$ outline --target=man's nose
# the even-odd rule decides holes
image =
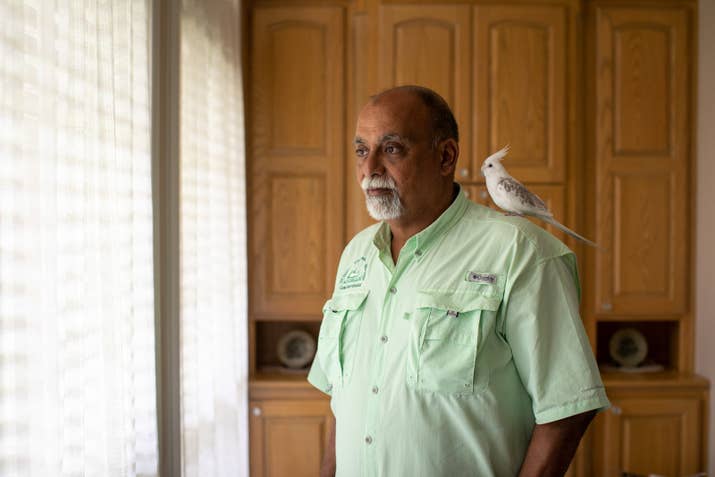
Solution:
[[[370,151],[364,161],[363,160],[362,169],[363,175],[366,177],[382,176],[384,174],[385,170],[381,155],[380,156],[379,150],[375,151]]]

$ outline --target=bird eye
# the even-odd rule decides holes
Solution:
[[[489,164],[488,167],[492,167],[492,164]]]

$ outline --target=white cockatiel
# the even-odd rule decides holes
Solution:
[[[508,173],[501,163],[502,158],[506,157],[508,146],[486,158],[481,168],[482,173],[486,179],[486,185],[493,202],[502,209],[513,215],[536,217],[550,224],[571,236],[589,245],[600,248],[597,244],[585,238],[556,221],[543,200],[533,193]]]

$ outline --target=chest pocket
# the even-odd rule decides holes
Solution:
[[[481,290],[462,292],[431,290],[418,292],[410,341],[406,373],[408,386],[420,391],[436,392],[454,394],[471,394],[481,391],[487,386],[489,377],[487,373],[475,374],[475,370],[480,334],[480,323],[486,313],[495,313],[501,301],[500,296],[489,296]]]
[[[323,311],[323,318],[320,330],[316,358],[330,383],[334,387],[342,385],[351,374],[364,306],[369,290],[356,290],[348,293],[336,294],[324,304]]]

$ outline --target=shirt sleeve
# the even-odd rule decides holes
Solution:
[[[323,330],[322,321],[318,338],[318,342],[316,348],[315,356],[308,372],[308,382],[318,389],[328,395],[332,395],[333,388],[328,378],[327,370],[323,369],[319,356],[321,355],[321,346],[323,342],[320,335],[322,334]],[[330,300],[323,305],[323,311],[324,312],[327,306]],[[326,315],[323,313],[323,318]]]
[[[330,395],[332,394],[332,387],[328,379],[326,372],[321,365],[321,361],[318,357],[320,353],[321,340],[319,336],[316,349],[316,353],[307,378],[308,382],[324,393]],[[321,333],[322,331],[322,322],[321,324]],[[322,309],[325,310],[325,305]]]
[[[326,372],[321,365],[319,357],[321,342],[320,335],[317,340],[316,353],[307,378],[307,381],[316,388],[325,394],[332,395],[332,386],[327,376]],[[350,245],[348,245],[341,255],[338,266],[338,270],[336,274],[335,282],[333,292],[337,286],[338,280],[343,272],[348,255]],[[322,329],[322,320],[321,322],[321,331]]]
[[[308,382],[318,389],[326,394],[331,395],[331,387],[328,381],[327,377],[321,367],[318,360],[314,359],[313,363],[310,370],[307,378]]]
[[[595,409],[606,409],[609,404],[597,366],[579,314],[579,298],[578,277],[575,260],[571,253],[538,262],[522,270],[514,280],[505,306],[504,325],[505,337],[511,348],[514,361],[522,381],[531,398],[536,424],[551,422]]]

